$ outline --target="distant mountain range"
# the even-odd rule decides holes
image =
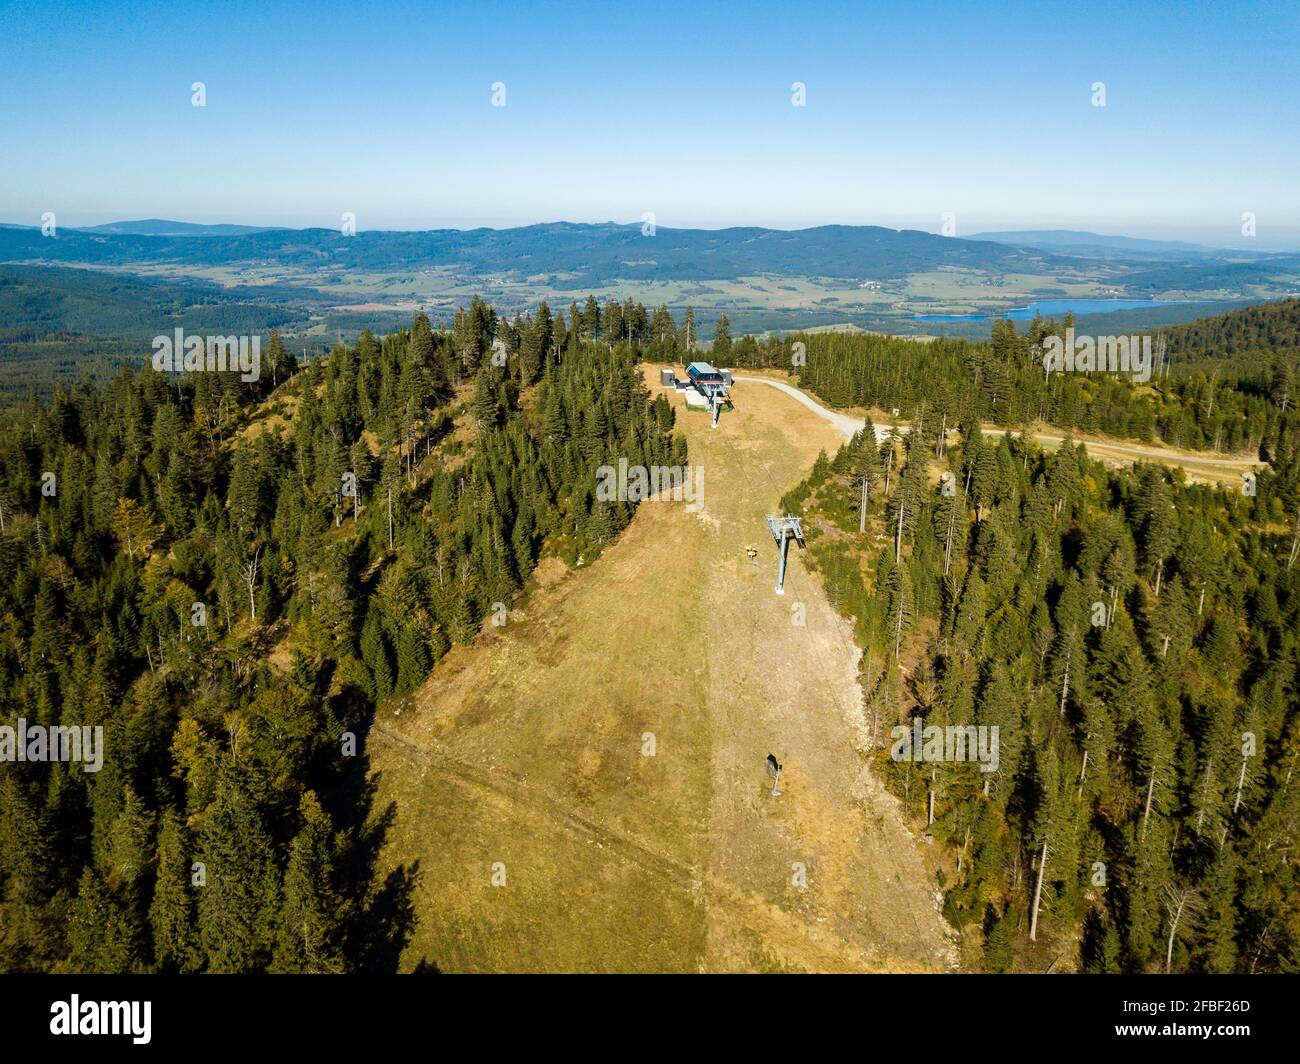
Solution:
[[[43,237],[38,228],[0,227],[0,261],[43,261],[125,266],[142,263],[166,263],[208,266],[249,262],[314,269],[404,270],[448,266],[476,274],[553,275],[565,277],[576,290],[609,280],[674,280],[727,279],[763,273],[884,281],[942,265],[1011,272],[1037,272],[1064,264],[1051,255],[996,243],[942,237],[918,231],[874,227],[828,226],[792,231],[752,228],[701,230],[659,227],[647,236],[640,225],[553,223],[499,230],[363,231],[352,237],[322,227],[299,230],[201,226],[154,220],[59,231],[55,238]]]
[[[1100,251],[1164,255],[1206,255],[1218,257],[1230,254],[1221,250],[1191,243],[1135,238],[1072,230],[1020,230],[975,233],[968,239],[1025,247],[1051,250],[1063,254],[1077,254]]]
[[[272,227],[261,227],[231,224],[201,224],[159,219],[147,219],[137,221],[110,223],[92,227],[81,227],[76,232],[152,236],[236,236],[269,231]]]
[[[1300,267],[1300,255],[1216,251],[1195,245],[1059,230],[984,233],[968,238],[950,238],[913,230],[836,225],[789,231],[750,227],[715,230],[659,228],[645,231],[640,225],[551,223],[508,229],[362,231],[353,237],[325,228],[292,229],[200,224],[151,219],[60,231],[51,239],[34,227],[0,226],[0,260],[128,267],[141,264],[202,267],[254,264],[310,271],[359,270],[381,272],[448,268],[463,274],[515,281],[542,278],[552,287],[580,291],[611,282],[726,280],[761,275],[827,278],[861,283],[895,281],[916,273],[954,267],[996,274],[1043,274],[1095,270],[1097,263],[1147,272],[1162,265],[1177,266],[1179,285],[1190,289],[1232,285],[1241,266],[1245,281]],[[1194,271],[1210,267],[1213,285]]]

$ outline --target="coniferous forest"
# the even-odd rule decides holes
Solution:
[[[627,526],[635,504],[598,500],[594,470],[617,455],[645,465],[687,462],[671,404],[642,386],[639,361],[681,362],[694,339],[694,314],[595,300],[508,319],[477,298],[442,329],[419,312],[408,327],[299,362],[272,333],[257,382],[226,374],[163,375],[147,367],[9,407],[0,436],[0,686],[6,723],[102,726],[111,756],[95,774],[76,764],[9,764],[0,778],[0,968],[24,972],[331,972],[392,970],[414,918],[402,872],[376,883],[373,864],[390,816],[371,807],[364,741],[376,704],[415,689],[453,645],[472,642],[488,617],[517,597],[544,553],[585,566]],[[798,383],[834,406],[897,410],[911,427],[878,443],[870,424],[783,501],[804,520],[830,600],[855,620],[864,696],[882,774],[916,827],[939,844],[945,917],[961,932],[965,963],[985,970],[1274,971],[1300,968],[1300,892],[1291,855],[1300,818],[1297,640],[1300,636],[1300,440],[1294,403],[1294,303],[1169,331],[1166,362],[1150,382],[1043,375],[1034,352],[1067,322],[998,323],[988,343],[827,334],[734,340],[723,315],[708,356],[719,365],[792,368]],[[1109,470],[1070,439],[1052,451],[1018,432],[1031,421],[1207,450],[1254,450],[1267,463],[1248,493],[1193,483],[1157,464]],[[901,762],[889,757],[890,729],[914,722],[999,727],[999,767]]]
[[[912,346],[877,337],[809,337],[804,380],[827,399],[905,409],[913,430],[878,441],[870,426],[833,456],[825,455],[785,505],[805,517],[814,556],[833,602],[854,620],[867,714],[878,745],[877,763],[916,828],[939,847],[945,915],[961,931],[965,962],[986,971],[1195,972],[1300,971],[1300,888],[1293,856],[1300,819],[1300,422],[1294,406],[1295,304],[1281,304],[1172,331],[1170,375],[1141,390],[1127,381],[1063,382],[1055,392],[1018,370],[1021,342],[1006,322],[987,347],[936,341],[930,364]],[[1185,445],[1257,448],[1269,464],[1249,486],[1213,488],[1153,463],[1109,470],[1070,439],[1053,451],[1026,437],[981,431],[980,415],[1060,417],[1059,424],[1119,431],[1134,407],[1145,407],[1141,424]],[[999,728],[998,768],[890,758],[891,729],[921,726]],[[1251,352],[1250,360],[1225,354],[1234,336]],[[1086,391],[1092,411],[1077,417],[1075,400]]]
[[[723,340],[731,363],[738,366],[792,368],[801,385],[832,406],[895,409],[906,419],[920,400],[959,419],[969,416],[1017,429],[1033,422],[1149,442],[1157,440],[1178,448],[1232,453],[1261,451],[1267,455],[1293,443],[1280,438],[1282,421],[1295,413],[1300,359],[1300,299],[1291,299],[1167,329],[1156,339],[1150,381],[1137,383],[1126,374],[1044,374],[1042,343],[1047,336],[1063,336],[1074,324],[1070,314],[1058,322],[1040,318],[1026,323],[1021,333],[1010,319],[995,322],[988,343],[939,337],[927,344],[891,336],[823,333]],[[792,351],[794,343],[803,343],[802,367]]]
[[[512,602],[545,550],[576,566],[591,562],[628,522],[635,504],[595,499],[595,469],[612,454],[649,465],[687,460],[666,400],[650,402],[636,366],[639,344],[672,346],[675,334],[652,339],[645,309],[613,305],[504,319],[477,298],[442,331],[419,312],[408,329],[339,347],[301,366],[272,333],[258,382],[243,383],[233,374],[164,375],[147,368],[9,408],[0,437],[0,718],[7,724],[102,727],[108,755],[97,773],[74,763],[7,763],[0,775],[0,970],[98,972],[391,971],[412,917],[401,876],[370,882],[384,816],[370,820],[363,740],[376,701],[415,688],[453,644],[471,641],[490,612]]]

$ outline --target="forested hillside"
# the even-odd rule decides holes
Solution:
[[[56,267],[0,266],[0,403],[36,393],[47,399],[59,384],[67,388],[84,381],[108,382],[122,366],[137,366],[150,351],[152,337],[182,327],[190,331],[245,335],[289,327],[303,330],[313,311],[325,312],[325,301],[310,289],[270,285],[224,287],[205,282],[147,280],[122,274]],[[312,351],[323,350],[319,339],[309,341]]]
[[[1278,352],[1295,352],[1300,346],[1300,299],[1290,299],[1246,307],[1218,316],[1207,318],[1169,329],[1169,349],[1172,354],[1195,358],[1243,356],[1253,354],[1266,359]]]
[[[1200,417],[1212,396],[1229,438],[1261,441],[1274,462],[1249,495],[1184,484],[1180,475],[1152,465],[1111,472],[1069,443],[1050,455],[1030,439],[984,438],[975,415],[1051,408],[1052,392],[1019,393],[1034,382],[1016,371],[1017,340],[1003,332],[1004,358],[990,360],[968,345],[937,344],[927,367],[897,340],[809,337],[807,381],[843,401],[904,406],[914,425],[905,442],[862,432],[784,501],[801,514],[830,595],[854,620],[864,653],[861,678],[882,771],[919,829],[939,843],[946,913],[964,933],[968,962],[991,971],[1300,971],[1300,891],[1294,854],[1300,823],[1300,702],[1300,468],[1297,421],[1262,370],[1239,367],[1240,390],[1173,380],[1174,401],[1204,433]],[[994,772],[967,761],[891,757],[892,728],[921,726],[998,728],[1001,752]],[[1120,412],[1123,392],[1103,386],[1095,397],[1100,410]],[[943,423],[961,425],[958,445],[946,447],[938,432]],[[1015,389],[988,388],[990,369]]]
[[[152,281],[121,274],[67,268],[0,266],[0,341],[37,340],[54,336],[87,335],[146,339],[180,324],[194,331],[241,333],[281,326],[301,315],[291,305],[313,297],[310,291],[271,286],[224,287],[208,283]]]
[[[376,700],[415,687],[453,643],[472,641],[485,617],[511,603],[545,550],[585,565],[629,522],[635,504],[594,499],[596,468],[616,455],[647,464],[685,462],[685,442],[672,436],[673,412],[662,398],[649,402],[630,345],[596,341],[623,331],[622,316],[538,313],[506,322],[478,299],[443,333],[419,313],[408,329],[335,349],[301,367],[273,334],[255,384],[228,374],[161,375],[147,367],[11,410],[0,433],[0,724],[102,726],[106,751],[98,773],[75,763],[6,763],[0,775],[0,970],[221,972],[391,970],[412,921],[406,872],[372,888],[370,871],[386,816],[379,810],[369,830],[364,736]],[[628,306],[631,325],[652,321],[643,308]]]
[[[1247,451],[1271,455],[1292,445],[1296,421],[1295,382],[1300,376],[1300,353],[1294,345],[1298,301],[1286,301],[1170,329],[1165,347],[1168,364],[1161,366],[1158,344],[1154,344],[1150,381],[1137,381],[1127,374],[1044,373],[1042,341],[1050,335],[1064,336],[1073,320],[1034,319],[1019,333],[1013,321],[999,320],[988,343],[940,338],[928,343],[887,336],[836,333],[794,334],[758,342],[749,337],[721,344],[720,365],[792,368],[800,383],[831,405],[843,407],[872,405],[911,417],[920,401],[948,414],[948,425],[970,417],[1013,427],[1039,421],[1066,428],[1147,441],[1159,440],[1176,447],[1232,453]],[[794,343],[804,344],[804,365],[793,356]]]
[[[373,883],[373,862],[388,820],[366,785],[365,734],[377,701],[412,690],[452,645],[474,640],[485,618],[510,606],[544,552],[585,566],[628,524],[634,504],[596,499],[596,469],[606,461],[684,465],[670,404],[647,396],[635,364],[645,356],[680,362],[695,334],[694,314],[592,299],[507,320],[476,298],[442,331],[418,313],[408,327],[301,364],[272,333],[256,383],[217,373],[165,376],[146,366],[13,407],[0,431],[0,689],[3,724],[102,726],[107,750],[98,773],[74,763],[8,763],[0,777],[0,969],[91,971],[390,971],[411,929],[411,868]],[[1258,360],[1229,359],[1218,344],[1239,326],[1204,324],[1170,341],[1170,367],[1146,385],[1115,377],[1043,376],[1035,345],[1065,323],[999,324],[990,344],[834,335],[732,340],[724,316],[710,357],[720,365],[788,367],[801,342],[800,382],[834,405],[896,408],[914,424],[905,442],[862,433],[785,502],[802,513],[832,600],[857,619],[865,694],[884,772],[914,818],[943,844],[945,905],[977,963],[992,969],[1273,970],[1300,967],[1300,913],[1291,853],[1300,809],[1290,778],[1300,746],[1296,706],[1300,587],[1300,474],[1293,349],[1266,347]],[[1053,455],[1022,439],[985,440],[980,419],[1016,425],[1032,419],[1202,447],[1258,449],[1269,462],[1252,494],[1226,495],[1152,466],[1110,473],[1069,443]],[[888,729],[917,717],[928,723],[997,726],[1002,737],[999,769],[891,761]],[[1283,334],[1252,324],[1244,344]]]

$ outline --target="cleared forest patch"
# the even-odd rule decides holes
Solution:
[[[954,964],[952,937],[936,907],[933,882],[891,799],[868,772],[852,633],[795,554],[784,597],[774,595],[775,547],[761,520],[841,436],[817,415],[776,390],[739,386],[736,409],[711,430],[706,417],[679,416],[695,464],[705,469],[704,511],[691,514],[682,503],[645,503],[617,543],[594,563],[534,588],[503,629],[489,628],[475,645],[454,650],[405,703],[382,706],[369,742],[379,807],[396,810],[380,872],[419,863],[414,903],[418,922],[401,964],[408,970],[425,961],[452,971],[818,971],[945,970]],[[782,796],[773,798],[763,762],[770,752],[783,761]],[[646,367],[646,381],[653,389],[658,368]]]

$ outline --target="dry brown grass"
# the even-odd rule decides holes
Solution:
[[[817,416],[774,389],[736,387],[737,408],[712,431],[706,415],[680,415],[694,463],[705,467],[705,512],[693,515],[680,503],[646,503],[617,543],[592,565],[564,574],[550,561],[506,629],[488,629],[476,645],[455,650],[405,704],[381,708],[370,750],[382,809],[393,801],[397,813],[380,871],[419,861],[418,927],[402,961],[407,969],[425,959],[452,971],[817,971],[944,970],[956,955],[918,845],[903,827],[896,804],[868,773],[852,634],[795,554],[784,597],[774,596],[775,548],[761,519],[839,436]],[[774,799],[762,764],[770,751],[785,763],[781,797]],[[491,884],[496,862],[505,866],[506,886]],[[751,542],[761,550],[756,566],[743,553]],[[643,755],[647,732],[654,736],[655,756]],[[805,869],[806,886],[795,885],[796,865]],[[804,626],[794,625],[796,604],[804,609]]]

